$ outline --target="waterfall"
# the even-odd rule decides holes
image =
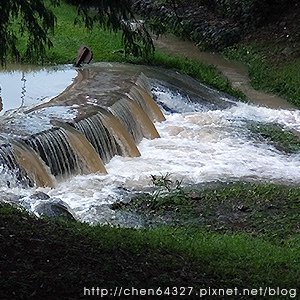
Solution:
[[[52,174],[59,177],[67,177],[73,174],[79,173],[80,167],[78,161],[78,156],[73,150],[68,140],[66,132],[59,128],[55,127],[51,129],[34,135],[33,135],[28,139],[25,142],[35,150],[47,165],[50,169]]]
[[[109,111],[108,110],[99,108],[99,116],[102,121],[104,125],[111,133],[114,137],[120,148],[123,156],[135,157],[140,156],[140,153],[136,145],[134,140],[127,130],[125,129],[119,119],[116,117]]]
[[[40,156],[39,156],[28,146],[24,142],[20,141],[12,141],[13,151],[15,155],[16,161],[21,168],[25,173],[28,178],[30,178],[30,181],[35,183],[36,185],[46,187],[51,187],[51,188],[55,187],[56,182],[49,169],[43,161]]]
[[[131,157],[137,157],[141,155],[137,145],[144,137],[148,139],[158,138],[159,135],[153,122],[166,120],[152,96],[150,84],[146,76],[141,74],[131,85],[126,92],[120,93],[118,101],[106,102],[98,102],[92,106],[89,102],[72,120],[64,121],[50,116],[51,127],[19,138],[18,141],[12,140],[10,144],[0,146],[0,161],[7,170],[14,170],[17,180],[24,181],[29,185],[55,187],[57,181],[64,179],[76,174],[106,173],[105,164],[109,162],[115,155]],[[29,109],[27,113],[38,113],[37,109]],[[68,97],[63,93],[60,98],[69,101]]]
[[[117,155],[121,155],[121,150],[113,135],[111,134],[109,129],[104,126],[99,114],[94,115],[83,119],[75,123],[74,124],[75,128],[83,134],[84,134],[87,139],[95,149],[105,164],[114,156]]]
[[[8,174],[15,178],[20,183],[25,186],[32,186],[33,184],[32,180],[28,177],[26,173],[21,167],[18,163],[18,160],[15,154],[12,144],[2,144],[0,148],[0,163],[2,167],[1,174],[2,175]],[[10,187],[12,183],[11,182],[7,180],[6,184]]]
[[[141,123],[142,120],[137,117],[133,108],[134,104],[131,103],[130,99],[122,98],[111,107],[111,111],[120,121],[127,131],[132,137],[135,142],[135,143],[139,143],[142,139],[144,136],[142,128]]]
[[[149,93],[141,87],[137,85],[134,85],[130,90],[128,96],[132,99],[136,101],[147,114],[149,118],[153,121],[162,121],[166,120],[158,105]]]
[[[68,140],[73,150],[78,156],[81,162],[80,167],[82,174],[97,173],[97,172],[106,173],[106,170],[102,160],[86,137],[77,130],[68,124],[60,121],[56,121],[52,123],[54,123],[62,128],[66,133],[68,137]]]

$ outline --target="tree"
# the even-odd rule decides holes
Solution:
[[[7,61],[9,55],[11,55],[17,60],[20,56],[20,50],[18,47],[18,40],[17,36],[22,36],[26,41],[25,56],[30,58],[41,57],[43,56],[47,47],[51,47],[52,45],[49,35],[54,29],[56,18],[49,8],[46,7],[43,0],[6,0],[4,1],[0,1],[0,10],[1,14],[0,23],[0,61],[2,65]],[[50,3],[58,6],[59,0],[50,0]]]
[[[122,39],[124,46],[125,54],[131,54],[135,56],[140,56],[147,58],[152,55],[154,51],[154,47],[152,39],[149,33],[144,26],[143,22],[137,21],[130,7],[130,0],[66,0],[67,3],[77,6],[78,14],[77,23],[83,21],[86,27],[90,29],[97,24],[102,27],[113,32],[122,31]]]
[[[1,14],[0,23],[0,63],[3,65],[10,55],[18,61],[21,52],[18,45],[18,37],[22,37],[26,42],[26,47],[24,53],[24,57],[32,59],[38,58],[40,61],[45,53],[46,49],[52,47],[52,43],[49,35],[54,32],[56,18],[52,11],[50,6],[46,7],[45,2],[54,5],[59,5],[61,0],[51,0],[47,1],[41,0],[0,0],[0,10]],[[142,23],[137,22],[133,14],[130,9],[129,0],[66,0],[69,4],[76,5],[78,10],[78,17],[76,22],[83,21],[85,26],[90,29],[97,24],[107,29],[115,32],[121,30],[123,34],[122,37],[126,54],[130,53],[137,56],[149,57],[154,51],[153,43],[150,35]]]

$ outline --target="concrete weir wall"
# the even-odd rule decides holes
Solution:
[[[164,116],[157,104],[153,99],[148,79],[141,70],[128,66],[125,73],[123,66],[116,64],[103,65],[80,69],[73,83],[62,93],[48,102],[38,105],[27,110],[23,113],[1,124],[0,162],[2,166],[2,172],[12,173],[17,180],[27,185],[47,186],[55,187],[57,180],[64,179],[74,174],[86,174],[96,172],[106,173],[105,164],[115,155],[134,157],[140,155],[137,145],[144,137],[150,139],[160,137],[153,122],[164,120]]]

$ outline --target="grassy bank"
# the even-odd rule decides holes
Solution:
[[[251,81],[251,83],[255,89],[262,90],[280,95],[288,100],[296,106],[300,108],[300,58],[294,58],[290,60],[286,59],[279,59],[283,57],[272,49],[276,46],[271,44],[267,45],[251,44],[245,45],[239,45],[228,49],[224,52],[226,57],[246,63],[249,69],[249,74]]]
[[[0,205],[0,240],[1,260],[0,295],[1,299],[83,299],[83,288],[99,287],[108,289],[116,287],[163,288],[177,286],[194,287],[193,293],[199,292],[199,288],[256,288],[270,286],[291,289],[299,288],[300,260],[299,241],[280,245],[242,233],[232,235],[215,233],[193,228],[162,227],[155,229],[140,230],[105,227],[98,226],[94,227],[74,222],[41,220],[5,205]],[[186,296],[181,299],[192,299],[196,296],[187,297],[189,290],[182,290]],[[164,299],[167,297],[145,297],[145,299]]]
[[[137,198],[129,204],[115,204],[117,210],[119,205],[123,209],[128,209],[139,213],[147,220],[149,225],[168,224],[170,225],[195,227],[199,229],[228,234],[244,233],[269,240],[276,244],[288,243],[292,240],[298,240],[300,231],[299,224],[300,202],[300,188],[273,184],[237,183],[215,184],[211,186],[188,188],[183,188],[180,184],[170,181],[167,176],[155,179],[157,189],[151,194],[146,194],[142,197]]]
[[[182,73],[186,74],[203,82],[219,90],[227,93],[241,100],[245,100],[245,95],[237,89],[233,88],[229,80],[224,77],[214,66],[203,63],[198,60],[188,59],[184,57],[181,57],[163,53],[159,51],[157,51],[151,63],[151,64],[168,68],[172,68],[177,70]]]

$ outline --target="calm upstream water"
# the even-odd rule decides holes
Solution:
[[[60,93],[72,83],[78,72],[70,65],[48,68],[39,68],[32,66],[16,65],[18,66],[13,65],[4,70],[0,71],[0,95],[2,98],[3,104],[3,108],[0,115],[7,115],[11,112],[15,112],[48,101]]]
[[[247,127],[250,122],[272,123],[279,124],[288,129],[300,130],[300,111],[292,109],[275,109],[237,102],[223,94],[208,88],[187,77],[182,77],[177,73],[172,75],[163,72],[163,76],[156,70],[142,68],[149,80],[154,98],[159,105],[167,120],[154,123],[161,138],[149,139],[143,138],[137,146],[141,155],[137,157],[114,156],[105,166],[107,174],[101,173],[74,176],[58,182],[55,188],[41,187],[24,188],[20,186],[7,187],[7,178],[3,177],[1,184],[1,195],[20,195],[24,196],[18,201],[31,210],[42,200],[34,200],[28,197],[38,191],[46,192],[49,196],[60,198],[70,206],[80,220],[94,223],[123,223],[116,214],[106,206],[133,193],[151,188],[151,175],[163,175],[170,174],[170,178],[181,180],[186,185],[220,181],[224,182],[242,180],[273,182],[291,184],[300,184],[300,153],[294,154],[283,153],[252,135]],[[77,71],[68,67],[64,70],[58,70],[47,75],[45,70],[26,74],[26,105],[30,106],[55,96],[63,91],[72,81]],[[13,97],[7,92],[12,86],[12,78],[7,85],[7,79],[10,75],[3,72],[0,77],[3,98],[7,99]],[[14,75],[19,86],[12,90],[17,90],[14,108],[18,109],[22,103],[22,82],[20,78],[22,72]],[[206,101],[213,98],[218,98],[218,102]],[[127,219],[124,224],[131,224]]]

